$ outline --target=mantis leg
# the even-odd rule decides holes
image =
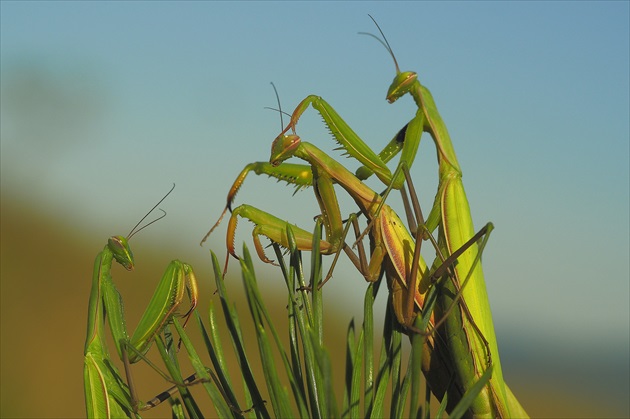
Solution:
[[[267,258],[260,240],[260,236],[264,236],[285,248],[289,246],[288,239],[286,233],[286,228],[289,223],[273,215],[249,205],[243,204],[233,210],[232,214],[228,223],[228,232],[226,238],[226,244],[229,254],[235,258],[240,259],[236,253],[234,243],[234,237],[239,217],[245,218],[252,222],[255,226],[252,233],[257,252],[261,260],[268,263],[274,262]],[[312,233],[305,230],[297,226],[291,225],[296,238],[297,244],[299,250],[309,250],[312,245]],[[323,254],[330,254],[333,248],[330,242],[322,240],[320,246]]]
[[[343,229],[340,214],[335,205],[328,205],[328,202],[336,202],[335,192],[329,185],[314,183],[311,167],[307,165],[289,164],[282,167],[277,167],[265,162],[250,163],[243,169],[234,182],[228,193],[226,206],[217,221],[201,241],[201,245],[218,226],[228,210],[232,213],[229,223],[226,243],[229,254],[238,259],[234,246],[234,237],[238,216],[248,219],[255,224],[253,235],[257,252],[261,260],[267,263],[273,262],[266,257],[263,247],[258,236],[264,236],[286,248],[288,244],[286,236],[286,222],[268,213],[248,205],[241,205],[232,211],[232,205],[236,195],[242,186],[248,174],[252,172],[258,175],[264,174],[289,184],[296,186],[296,193],[299,189],[309,186],[315,186],[315,188],[323,188],[322,192],[316,192],[323,214],[326,214],[325,223],[327,242],[322,241],[322,251],[326,254],[336,251],[338,247],[337,243]],[[300,250],[305,250],[310,248],[311,233],[296,227],[296,234]],[[323,194],[326,198],[320,198]]]
[[[273,215],[249,205],[243,204],[233,210],[228,225],[226,240],[226,245],[228,250],[223,275],[226,274],[230,255],[239,260],[234,244],[234,239],[239,216],[245,218],[255,224],[252,234],[256,251],[260,259],[267,263],[275,263],[267,257],[259,236],[263,236],[285,248],[290,247],[287,235],[287,227],[289,223]],[[344,240],[348,232],[349,224],[344,228],[340,217],[333,219],[330,214],[339,215],[338,207],[331,207],[331,211],[325,211],[322,215],[326,229],[331,240],[320,240],[319,246],[322,254],[337,254],[325,281],[329,279],[340,251],[345,251],[358,269],[360,269],[360,263]],[[295,225],[291,225],[292,230],[299,250],[312,250],[313,234]],[[326,201],[326,207],[331,201],[318,195],[324,190],[328,190],[328,186],[320,185],[316,190],[319,199]]]
[[[301,189],[313,185],[313,178],[310,166],[297,164],[288,164],[279,169],[267,162],[255,162],[247,165],[237,177],[228,193],[226,205],[218,220],[203,238],[199,244],[202,245],[221,222],[224,216],[228,210],[232,211],[232,205],[236,195],[240,189],[248,174],[252,172],[258,175],[265,175],[296,186],[295,193]]]
[[[258,175],[263,174],[273,177],[280,181],[296,186],[296,191],[307,186],[313,186],[316,198],[320,207],[322,219],[326,234],[326,240],[320,241],[320,249],[323,254],[337,254],[324,283],[329,279],[341,249],[345,251],[356,266],[360,266],[359,260],[347,245],[344,240],[348,232],[349,226],[344,227],[335,191],[333,185],[334,181],[326,171],[321,171],[315,166],[292,164],[288,163],[279,167],[270,163],[258,162],[247,165],[241,172],[234,182],[228,194],[226,207],[215,224],[202,240],[202,244],[219,224],[228,210],[233,211],[227,227],[226,244],[228,251],[224,271],[224,276],[227,270],[229,255],[238,258],[234,245],[234,236],[239,216],[250,220],[255,226],[252,233],[255,246],[259,258],[267,263],[274,263],[271,259],[267,258],[260,240],[260,236],[264,236],[287,249],[288,243],[286,232],[287,222],[272,215],[249,205],[242,205],[232,210],[232,204],[247,175],[252,172]],[[312,243],[312,234],[298,227],[292,226],[299,250],[310,250]]]
[[[362,180],[374,174],[386,185],[390,185],[395,189],[400,189],[405,181],[402,172],[394,177],[386,164],[400,151],[401,155],[400,165],[404,163],[407,167],[411,167],[415,158],[421,137],[417,133],[418,127],[422,127],[424,121],[413,121],[400,130],[378,155],[354,132],[354,131],[324,99],[318,96],[310,95],[303,100],[293,112],[290,123],[279,135],[283,135],[291,129],[294,134],[296,125],[304,111],[311,105],[319,113],[335,139],[347,154],[358,160],[365,166],[357,170],[357,177]]]

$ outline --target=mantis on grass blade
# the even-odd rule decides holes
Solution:
[[[87,417],[126,417],[136,414],[138,410],[152,407],[152,404],[139,404],[130,380],[130,373],[126,364],[128,386],[112,361],[105,340],[105,318],[107,318],[119,358],[133,363],[144,357],[150,346],[162,331],[183,301],[187,289],[192,306],[184,315],[187,319],[192,313],[197,303],[197,283],[191,266],[177,260],[172,261],[167,268],[135,331],[131,337],[127,333],[124,316],[122,299],[112,280],[111,269],[114,260],[128,270],[133,270],[135,261],[127,240],[143,228],[136,230],[139,225],[170,193],[172,190],[134,227],[127,237],[112,236],[103,250],[96,257],[88,310],[88,324],[84,355],[84,379]]]
[[[466,304],[469,315],[464,315],[464,310],[457,310],[450,316],[446,317],[444,334],[449,344],[449,350],[457,370],[457,378],[464,389],[471,388],[483,373],[483,367],[486,363],[485,347],[489,345],[491,358],[494,369],[488,385],[476,399],[471,409],[474,416],[526,417],[527,414],[504,381],[499,356],[498,348],[481,264],[475,263],[479,251],[477,245],[473,245],[459,256],[455,269],[455,281],[445,281],[436,312],[443,312],[453,304],[453,296],[458,294],[464,278],[470,275],[469,283],[461,292],[461,304]],[[423,131],[429,133],[436,145],[439,165],[439,185],[433,208],[427,219],[426,226],[429,232],[439,228],[438,241],[443,254],[449,255],[462,246],[474,233],[472,218],[462,181],[462,175],[448,131],[438,111],[432,96],[428,89],[419,83],[416,72],[401,72],[388,42],[378,26],[384,40],[384,44],[394,59],[397,73],[387,93],[387,101],[392,103],[409,92],[418,107],[415,117],[409,123],[404,142],[419,143]],[[362,173],[369,175],[369,166],[358,170],[360,178]],[[481,333],[477,333],[473,330],[478,328]]]

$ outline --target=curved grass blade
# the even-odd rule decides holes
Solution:
[[[237,313],[234,307],[230,307],[227,290],[224,283],[221,268],[215,254],[212,252],[212,259],[217,287],[225,320],[229,331],[234,351],[237,356],[244,382],[246,387],[251,395],[252,407],[257,414],[263,417],[270,417],[269,413],[266,407],[266,403],[262,396],[255,379],[247,355],[243,341]]]
[[[209,395],[214,405],[215,410],[218,416],[222,418],[233,417],[242,418],[240,410],[237,406],[228,404],[226,395],[223,389],[218,387],[218,381],[216,376],[211,376],[210,372],[208,371],[199,357],[193,345],[188,336],[179,322],[175,317],[173,323],[187,352],[197,376],[197,378],[202,380],[202,384]]]

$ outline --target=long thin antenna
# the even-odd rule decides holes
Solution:
[[[371,36],[380,42],[387,50],[390,54],[394,61],[397,73],[400,73],[400,69],[395,56],[392,49],[383,32],[378,24],[374,18],[369,14],[368,15],[374,23],[379,31],[383,38],[382,40],[373,34],[365,32],[358,32],[358,34]]]
[[[274,90],[276,97],[278,105],[278,110],[280,115],[281,123],[281,131],[284,129],[283,118],[282,119],[283,112],[281,108],[281,104],[280,102],[279,95],[276,88],[274,83],[272,82],[270,82]]]
[[[145,215],[132,229],[127,236],[127,240],[131,239],[131,237],[150,225],[158,221],[166,216],[166,212],[164,210],[160,209],[164,214],[158,218],[139,228],[138,227],[165,199],[171,194],[175,187],[175,182],[172,187],[152,209],[148,212]]]
[[[281,130],[285,129],[284,128],[282,116],[283,114],[289,117],[292,115],[286,112],[282,111],[279,96],[276,88],[274,82],[269,83],[273,86],[277,101],[278,105],[278,109],[271,107],[264,107],[264,109],[267,109],[275,111],[280,113],[281,125]]]

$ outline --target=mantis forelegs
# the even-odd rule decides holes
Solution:
[[[401,189],[404,179],[402,172],[395,176],[385,164],[401,151],[401,159],[399,164],[404,164],[408,167],[412,166],[419,144],[418,127],[422,127],[423,123],[421,119],[404,126],[385,147],[379,154],[375,153],[338,114],[335,109],[322,98],[314,95],[309,95],[295,108],[288,126],[280,133],[280,137],[290,130],[295,134],[295,128],[302,114],[310,105],[320,114],[335,140],[339,143],[346,153],[358,160],[364,167],[357,169],[357,177],[362,180],[374,173],[385,185],[390,185],[395,189]],[[409,142],[408,137],[415,140]]]

